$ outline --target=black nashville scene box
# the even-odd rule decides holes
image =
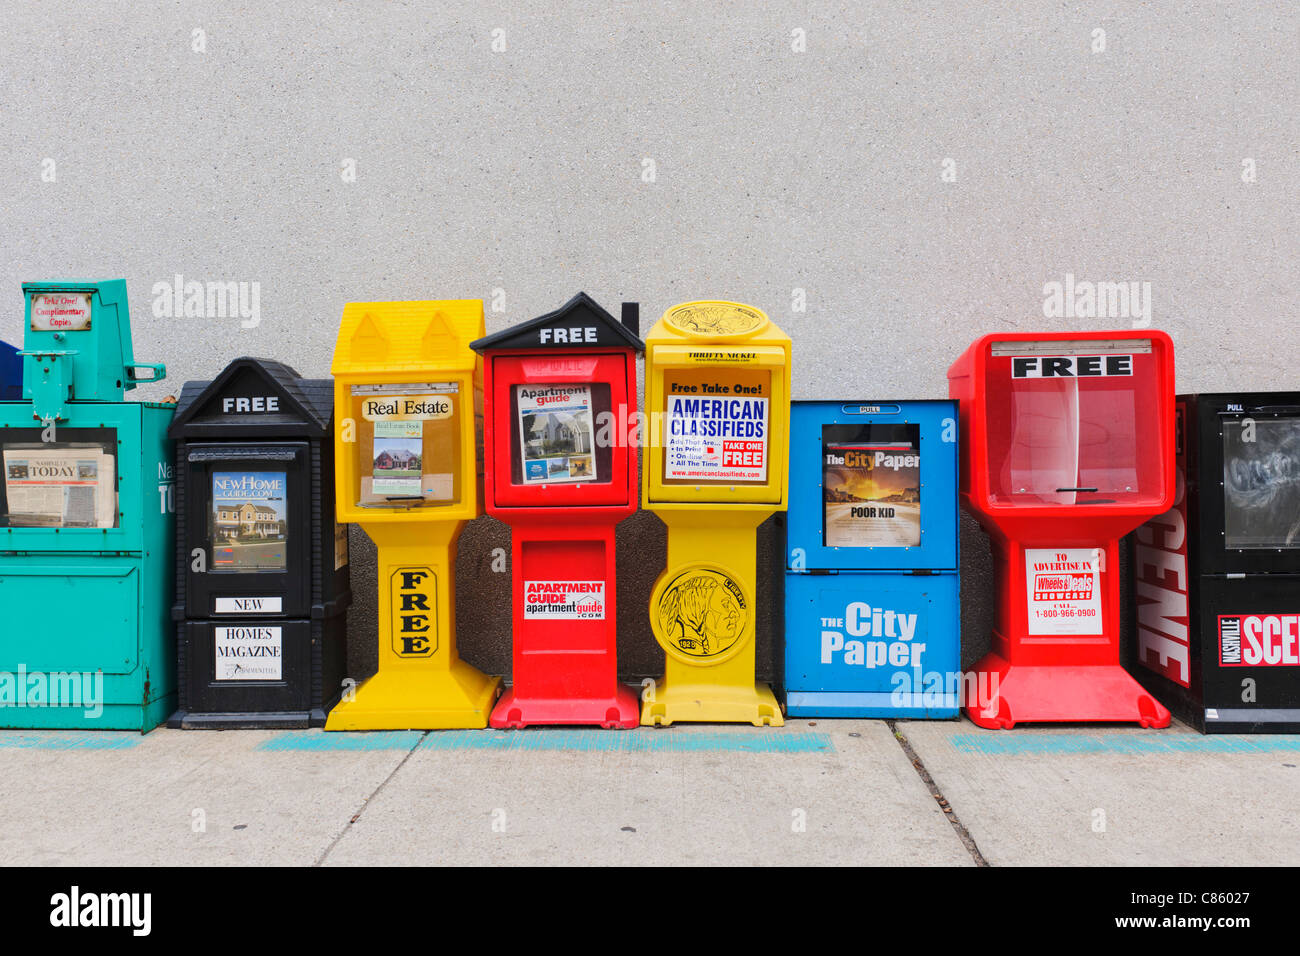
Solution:
[[[1133,553],[1135,636],[1129,659],[1130,671],[1181,719],[1205,733],[1300,733],[1300,392],[1180,395],[1176,405],[1178,486],[1174,508],[1136,530]]]

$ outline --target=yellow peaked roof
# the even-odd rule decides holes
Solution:
[[[485,334],[482,300],[425,300],[397,302],[358,302],[345,305],[331,368],[332,374],[384,371],[435,369],[474,369],[477,356],[468,345]]]

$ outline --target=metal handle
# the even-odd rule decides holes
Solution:
[[[138,363],[124,367],[128,381],[135,383],[148,383],[161,381],[166,378],[166,371],[165,364],[146,364]],[[141,377],[140,370],[147,370],[151,373],[149,377]]]

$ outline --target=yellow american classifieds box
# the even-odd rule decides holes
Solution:
[[[756,528],[770,515],[786,508],[789,445],[791,341],[761,310],[725,300],[683,303],[668,310],[646,336],[646,408],[648,436],[642,480],[642,504],[668,525],[668,562],[651,595],[651,628],[667,655],[665,678],[643,694],[642,724],[669,724],[681,720],[781,725],[782,713],[769,687],[755,681]]]

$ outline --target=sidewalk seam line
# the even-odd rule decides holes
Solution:
[[[991,867],[979,849],[975,841],[939,788],[905,735],[898,730],[896,720],[890,719],[885,721],[900,746],[943,813],[956,832],[959,839],[972,858],[977,867]]]
[[[408,752],[397,765],[376,787],[369,795],[364,798],[359,808],[350,818],[348,822],[312,864],[313,868],[322,866],[328,856],[337,845],[359,819],[371,802],[387,784],[397,774],[428,735],[428,730],[415,740]]]

